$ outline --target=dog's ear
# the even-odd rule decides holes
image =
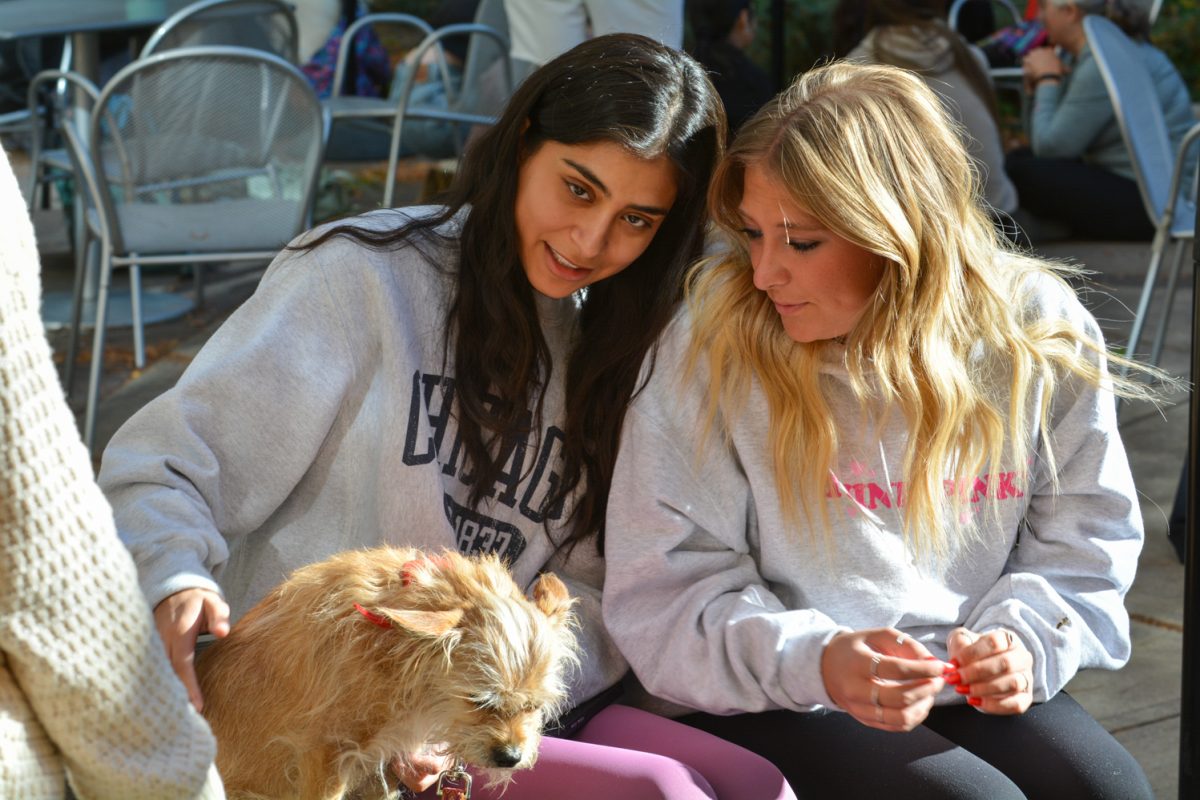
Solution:
[[[383,615],[390,619],[394,625],[415,634],[434,637],[440,637],[451,631],[461,622],[464,612],[461,608],[438,611],[432,611],[401,609],[387,609],[382,611]]]
[[[532,587],[532,596],[536,607],[557,624],[562,625],[568,620],[574,601],[570,596],[566,587],[560,579],[552,573],[542,573]]]

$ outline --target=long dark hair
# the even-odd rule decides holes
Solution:
[[[314,247],[334,236],[347,236],[373,247],[420,245],[465,207],[469,207],[458,238],[459,264],[445,331],[448,352],[452,341],[459,431],[473,480],[470,497],[474,506],[490,495],[517,437],[541,430],[543,396],[554,366],[539,324],[534,294],[520,260],[514,209],[521,161],[548,140],[569,145],[613,141],[643,159],[665,155],[674,165],[678,183],[675,202],[645,252],[623,271],[581,292],[580,329],[566,367],[562,478],[540,509],[547,518],[581,487],[561,545],[570,548],[593,534],[602,553],[605,509],[625,410],[638,388],[639,371],[680,300],[684,271],[701,250],[706,219],[706,187],[723,149],[725,118],[721,104],[703,69],[691,57],[637,34],[612,34],[588,40],[533,72],[516,90],[498,121],[469,146],[439,214],[411,220],[392,231],[374,232],[348,225],[337,226],[309,243]]]

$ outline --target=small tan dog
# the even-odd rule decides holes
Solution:
[[[543,722],[557,713],[565,697],[564,672],[576,659],[571,598],[561,580],[544,573],[533,586],[532,601],[525,597],[497,557],[467,558],[452,552],[428,556],[414,549],[386,548],[347,552],[298,570],[245,615],[229,634],[204,651],[197,665],[205,712],[218,742],[217,765],[231,797],[314,800],[388,797],[395,782],[386,767],[430,748],[484,770],[492,781],[507,781],[512,770],[530,767],[536,758]]]

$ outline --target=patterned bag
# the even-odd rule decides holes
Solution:
[[[1008,67],[1019,66],[1024,55],[1033,49],[1046,45],[1047,41],[1045,29],[1039,20],[1031,20],[1000,29],[976,43],[984,52],[991,67]]]
[[[342,86],[343,94],[368,97],[385,97],[391,77],[391,66],[388,53],[373,30],[368,27],[357,35],[347,59],[347,77],[351,87]],[[301,69],[307,77],[320,98],[330,97],[339,47],[346,29],[359,16],[368,12],[366,6],[359,2],[353,15],[343,14],[324,45]]]

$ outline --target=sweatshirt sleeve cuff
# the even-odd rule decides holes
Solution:
[[[198,559],[187,553],[175,553],[169,558],[160,560],[150,565],[139,565],[139,583],[149,605],[152,610],[164,599],[183,590],[196,588],[209,590],[224,598],[223,591]]]
[[[784,661],[781,671],[781,683],[785,692],[795,703],[796,707],[812,709],[823,707],[839,711],[843,710],[828,696],[822,671],[822,655],[825,648],[836,635],[845,632],[851,632],[850,628],[839,626],[820,630],[810,630],[794,639],[783,655]]]

